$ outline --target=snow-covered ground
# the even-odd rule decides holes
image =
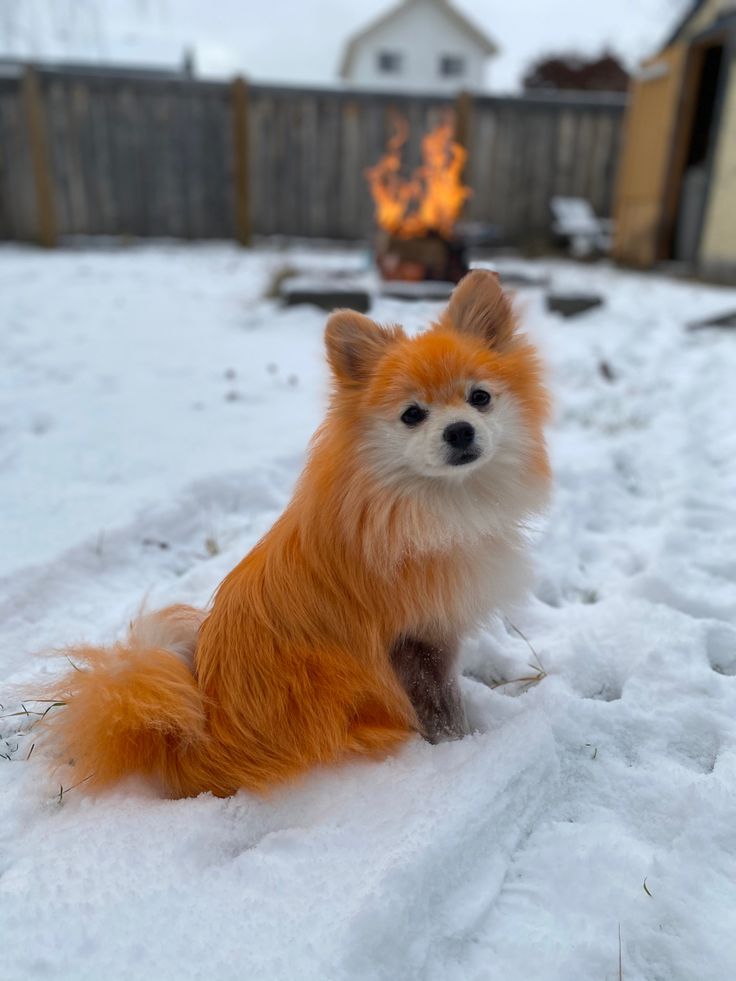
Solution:
[[[416,740],[388,762],[321,771],[263,801],[249,795],[164,802],[136,783],[96,799],[50,784],[23,717],[0,720],[0,838],[0,977],[4,979],[256,979],[264,981],[694,981],[733,981],[736,965],[736,334],[684,329],[689,321],[736,307],[736,291],[563,263],[506,262],[500,267],[551,275],[554,285],[601,290],[607,304],[571,322],[547,313],[538,287],[519,291],[526,324],[547,358],[557,409],[550,437],[557,493],[537,547],[538,575],[533,598],[514,618],[539,660],[510,625],[499,624],[466,644],[463,690],[479,733],[435,748]],[[31,684],[60,666],[33,653],[73,641],[110,639],[142,602],[206,601],[219,580],[268,527],[286,501],[324,403],[327,378],[321,350],[322,313],[309,307],[282,310],[263,296],[271,277],[284,263],[358,269],[367,257],[351,254],[160,245],[124,250],[43,253],[17,248],[0,249],[0,697],[6,716],[17,708],[12,684]],[[438,306],[378,300],[372,315],[418,328]],[[547,673],[531,687],[512,682],[540,671]]]

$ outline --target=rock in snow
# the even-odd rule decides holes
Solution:
[[[390,761],[320,771],[270,797],[163,801],[135,782],[95,799],[47,779],[26,718],[18,717],[13,685],[50,676],[60,665],[33,653],[74,641],[111,639],[139,607],[175,601],[205,603],[219,580],[272,522],[287,499],[324,404],[327,380],[320,343],[324,314],[309,307],[283,309],[262,297],[285,253],[214,246],[153,245],[119,250],[42,253],[15,247],[0,248],[0,410],[0,702],[0,975],[1,979],[263,979],[267,981],[594,981],[628,981],[731,981],[736,975],[736,432],[736,346],[729,332],[688,332],[683,325],[734,305],[736,291],[567,263],[503,261],[500,271],[550,281],[561,291],[595,290],[607,300],[594,316],[565,325],[545,310],[543,288],[525,290],[518,299],[526,325],[546,356],[557,406],[550,439],[557,489],[552,509],[537,531],[537,580],[529,602],[466,644],[463,690],[477,733],[459,742],[432,747],[416,740]],[[378,297],[371,315],[417,328],[438,312],[439,304]],[[329,270],[363,263],[356,253],[291,251],[288,258]]]

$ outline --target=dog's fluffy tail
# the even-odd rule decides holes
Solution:
[[[42,720],[49,737],[46,741],[58,764],[73,764],[72,783],[99,790],[135,773],[155,779],[162,793],[173,797],[194,796],[205,791],[226,797],[243,787],[261,793],[317,764],[335,762],[354,754],[379,758],[400,744],[413,731],[413,709],[396,682],[336,650],[283,652],[251,638],[261,658],[242,662],[236,655],[237,669],[226,673],[229,662],[220,652],[248,650],[249,645],[214,628],[214,645],[220,656],[206,660],[212,646],[203,612],[179,606],[143,616],[132,624],[126,640],[109,648],[79,647],[67,652],[74,669],[43,695],[54,705]],[[208,679],[201,663],[217,668]]]
[[[67,651],[74,668],[48,693],[54,702],[62,703],[46,714],[44,722],[60,764],[72,763],[76,782],[84,781],[90,787],[102,788],[134,773],[152,776],[169,794],[181,789],[182,773],[193,756],[201,759],[206,754],[207,718],[205,701],[193,674],[193,661],[199,628],[205,614],[187,606],[175,606],[141,617],[131,624],[127,640],[108,648],[84,647]]]

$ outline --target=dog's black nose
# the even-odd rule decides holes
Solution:
[[[466,422],[459,422],[448,425],[443,432],[443,438],[453,449],[460,450],[466,449],[473,443],[475,436],[475,431],[473,426]]]

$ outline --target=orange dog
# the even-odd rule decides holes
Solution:
[[[65,707],[49,715],[51,732],[64,759],[73,759],[79,777],[100,788],[134,772],[153,776],[166,794],[179,797],[207,791],[226,797],[242,787],[261,792],[318,764],[332,763],[356,754],[384,756],[416,730],[432,741],[461,735],[467,729],[454,673],[459,638],[509,601],[524,581],[524,524],[544,503],[550,476],[542,429],[549,408],[534,350],[517,332],[511,307],[493,274],[474,270],[458,285],[443,316],[426,332],[410,339],[400,327],[385,328],[348,309],[330,315],[325,342],[335,384],[327,417],[313,440],[309,459],[288,508],[271,530],[221,583],[209,613],[176,606],[136,620],[125,643],[109,649],[77,648],[71,655],[86,668],[71,672],[53,694]]]

